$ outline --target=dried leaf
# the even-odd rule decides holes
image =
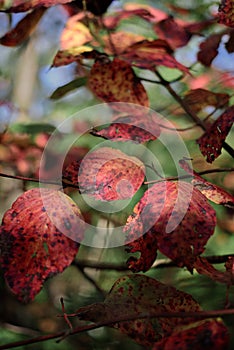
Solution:
[[[222,114],[206,131],[197,141],[199,145],[202,154],[205,156],[208,163],[212,163],[221,153],[222,148],[226,138],[231,128],[234,121],[234,106],[229,106]]]
[[[146,271],[150,268],[158,251],[152,251],[149,257],[148,252],[151,247],[158,248],[165,255],[171,259],[179,266],[186,266],[191,272],[195,259],[204,251],[204,247],[210,236],[213,234],[216,222],[216,217],[214,209],[210,206],[205,197],[196,189],[191,185],[182,181],[178,182],[167,181],[155,184],[150,189],[146,191],[139,203],[135,207],[133,213],[128,219],[124,232],[128,232],[126,240],[128,249],[131,252],[139,251],[141,254],[140,258],[131,257],[128,261],[129,268],[135,272],[140,271]]]
[[[227,349],[229,342],[229,336],[227,327],[224,324],[222,320],[218,318],[219,319],[207,319],[189,324],[190,325],[180,326],[176,327],[172,334],[168,337],[164,338],[153,346],[152,350],[168,350],[175,349],[186,350],[190,349],[203,350],[221,350]]]
[[[171,47],[175,49],[176,48],[184,46],[187,44],[191,37],[191,35],[184,27],[180,25],[174,20],[172,16],[169,16],[169,17],[157,23],[154,27],[154,29],[158,35],[160,39],[162,39],[166,40]]]
[[[0,239],[2,268],[4,272],[4,276],[10,288],[19,300],[25,302],[31,301],[41,289],[44,282],[47,278],[62,271],[71,264],[78,251],[79,245],[76,241],[80,241],[83,237],[82,217],[78,208],[74,202],[67,196],[61,192],[55,190],[34,188],[23,193],[13,204],[11,208],[5,213],[0,230]],[[75,241],[67,237],[74,237]]]
[[[141,35],[123,31],[117,31],[119,32],[110,33],[109,35],[105,36],[102,37],[102,40],[105,44],[105,53],[108,54],[113,55],[118,55],[122,53],[126,50],[128,49],[128,47],[134,44],[143,40],[145,38]]]
[[[89,80],[89,86],[95,95],[101,99],[106,102],[126,102],[141,105],[148,107],[149,106],[149,102],[147,94],[140,80],[136,76],[130,64],[119,59],[115,58],[112,62],[105,57],[103,60],[99,59],[93,66],[90,73]]]
[[[115,119],[113,123],[107,127],[102,129],[98,131],[93,129],[92,134],[98,136],[114,141],[122,141],[124,142],[129,140],[133,141],[137,143],[143,143],[148,141],[157,139],[159,137],[161,130],[160,131],[159,121],[153,116],[149,114],[143,114],[145,115],[119,117]]]
[[[205,41],[200,44],[200,49],[197,55],[198,61],[200,61],[203,65],[208,66],[210,66],[214,58],[217,56],[218,52],[218,48],[220,44],[223,34],[224,33],[219,33],[217,34],[213,34],[206,39]]]
[[[189,73],[189,69],[180,63],[172,56],[173,50],[165,40],[157,39],[158,40],[148,41],[146,40],[140,43],[137,43],[129,47],[128,51],[120,56],[123,59],[131,64],[140,68],[147,69],[155,71],[155,67],[160,65],[181,70],[182,72]]]
[[[144,314],[150,314],[154,312],[180,312],[192,311],[196,312],[201,310],[199,304],[188,294],[180,291],[170,286],[163,284],[156,280],[143,275],[127,275],[120,278],[116,281],[103,303],[98,303],[81,308],[77,312],[78,317],[84,320],[96,322],[109,322],[113,328],[117,328],[122,332],[133,338],[137,342],[145,346],[149,346],[172,332],[177,325],[182,324],[187,324],[191,322],[192,318],[154,318],[138,319],[130,321],[119,322],[117,323],[112,321],[126,317],[132,317]]]
[[[185,160],[180,160],[180,166],[187,172],[193,176],[192,184],[208,199],[213,202],[217,204],[221,204],[230,207],[234,207],[234,196],[233,196],[220,187],[207,181],[204,179],[197,173],[190,168],[188,164]]]
[[[131,198],[140,187],[145,178],[144,165],[140,160],[134,157],[131,157],[116,149],[104,147],[91,152],[84,158],[82,162],[73,162],[67,167],[63,175],[63,179],[64,183],[68,183],[77,184],[78,182],[80,192],[92,196],[97,199],[107,201],[117,200]]]
[[[192,90],[191,90],[186,94],[184,98],[184,102],[190,106],[196,114],[200,111],[205,107],[209,106],[213,106],[216,108],[221,108],[228,105],[229,100],[230,96],[228,94],[222,93],[215,93],[211,91],[200,88]]]
[[[15,0],[7,1],[9,0],[4,0],[0,5],[0,9],[1,11],[14,12],[24,12],[35,8],[44,6],[45,7],[50,7],[56,5],[69,3],[70,2],[74,0],[26,0],[28,1],[22,0]]]
[[[232,0],[221,0],[218,11],[218,22],[225,25],[233,28],[234,26],[234,1]]]
[[[229,36],[230,34],[229,40],[226,42],[225,47],[228,52],[229,53],[233,53],[234,51],[234,30],[231,30]]]
[[[23,43],[32,34],[36,27],[36,26],[45,12],[47,8],[41,7],[39,8],[34,10],[28,14],[17,24],[15,28],[12,29],[8,32],[2,37],[0,39],[0,44],[3,45],[11,47],[17,46]]]

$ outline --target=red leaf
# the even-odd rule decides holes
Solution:
[[[180,165],[185,171],[194,176],[194,179],[192,180],[192,184],[208,199],[213,202],[217,204],[220,204],[231,207],[234,207],[234,197],[223,189],[218,186],[207,181],[189,167],[188,163],[184,160],[180,160]]]
[[[126,226],[124,230],[127,234],[127,245],[130,252],[140,251],[141,255],[139,259],[131,257],[128,262],[130,269],[134,271],[145,271],[149,269],[157,252],[156,251],[157,247],[165,255],[174,261],[179,266],[186,266],[192,272],[194,260],[204,251],[204,247],[210,236],[213,234],[216,222],[215,210],[210,206],[206,199],[199,191],[189,184],[184,182],[171,182],[167,181],[158,183],[151,187],[144,195],[140,201],[135,207],[132,215],[128,218]],[[153,256],[153,248],[148,258],[148,250],[154,246],[154,254]]]
[[[230,96],[228,94],[222,93],[215,93],[211,91],[200,88],[192,90],[191,90],[185,95],[184,100],[193,110],[196,114],[200,111],[205,107],[209,106],[213,106],[217,108],[221,108],[227,105],[229,101]]]
[[[12,29],[1,38],[0,39],[0,44],[3,45],[13,47],[21,44],[32,34],[35,29],[36,26],[45,12],[47,8],[41,7],[39,8],[34,10],[28,14],[17,24],[15,28]]]
[[[221,153],[222,148],[225,140],[231,128],[234,121],[234,106],[231,106],[225,110],[225,111],[207,130],[197,141],[199,145],[201,152],[206,158],[207,162],[212,163]]]
[[[93,66],[90,73],[89,80],[89,86],[95,95],[101,99],[106,102],[125,102],[142,105],[148,107],[149,105],[148,97],[144,87],[141,83],[140,79],[137,78],[130,64],[127,63],[119,59],[115,58],[112,62],[106,58],[103,60],[98,60]]]
[[[5,278],[12,291],[20,301],[27,302],[33,299],[37,293],[41,290],[43,283],[47,278],[62,271],[71,264],[78,251],[79,244],[68,237],[73,237],[79,242],[83,237],[83,231],[80,211],[74,202],[67,196],[61,192],[55,190],[34,188],[21,195],[13,204],[11,208],[5,213],[0,230],[0,239],[2,255],[2,266]]]
[[[68,181],[74,184],[79,184],[79,188],[81,193],[90,195],[99,200],[108,201],[131,198],[140,187],[143,181],[145,176],[143,163],[138,159],[134,157],[131,157],[116,149],[104,147],[91,152],[87,155],[85,157],[81,163],[75,162],[71,163],[66,169],[63,175],[63,179],[66,184],[68,179]]]
[[[159,317],[133,320],[114,323],[113,320],[120,319],[124,317],[131,317],[146,313],[149,315],[154,312],[182,312],[191,311],[195,312],[201,310],[199,304],[188,294],[180,291],[170,286],[163,284],[156,280],[143,275],[127,275],[120,278],[114,284],[103,303],[98,303],[81,308],[76,313],[80,319],[96,322],[108,322],[112,327],[117,328],[122,332],[133,338],[137,342],[147,347],[152,345],[163,337],[173,332],[174,328],[179,325],[189,324],[192,320],[191,318],[184,318],[172,317],[174,318]]]
[[[222,0],[219,6],[218,15],[218,22],[225,25],[233,28],[234,26],[234,1],[232,0]]]
[[[233,53],[234,51],[234,30],[231,30],[229,34],[230,36],[228,41],[226,42],[225,47],[228,52],[229,53]]]
[[[228,348],[229,342],[229,336],[227,327],[224,324],[221,319],[208,319],[200,321],[188,325],[176,327],[172,334],[168,337],[164,338],[153,346],[152,350],[169,350],[173,349],[186,350],[192,349],[197,350],[204,350],[204,348],[207,350],[223,350]]]
[[[183,46],[187,44],[191,37],[191,34],[182,26],[177,23],[173,18],[173,17],[169,16],[169,17],[155,24],[154,28],[160,39],[163,39],[167,41],[169,45],[173,48],[177,48]]]
[[[28,1],[22,0],[18,0],[6,1],[6,0],[2,2],[4,3],[0,3],[0,9],[1,11],[14,12],[24,12],[35,8],[44,6],[45,7],[50,7],[56,5],[69,3],[70,2],[74,0],[26,0]]]
[[[115,119],[113,123],[109,126],[98,131],[95,130],[91,133],[96,136],[100,136],[113,141],[124,141],[131,140],[137,143],[143,143],[150,140],[155,140],[160,135],[161,129],[160,131],[159,121],[157,121],[154,115],[152,116],[149,114],[143,114],[145,115],[119,117]]]
[[[200,44],[200,49],[197,56],[199,62],[200,61],[203,65],[207,66],[210,66],[214,58],[217,56],[218,52],[218,48],[220,44],[223,34],[224,33],[219,33],[217,34],[213,34],[206,39],[205,41]]]
[[[226,284],[230,286],[234,284],[233,263],[233,259],[231,258],[225,263],[226,270],[225,272],[218,270],[204,258],[199,257],[194,264],[194,268],[196,269],[199,274],[205,275],[217,282]]]
[[[140,43],[137,43],[129,47],[128,51],[120,56],[123,59],[131,64],[140,68],[147,69],[155,71],[155,67],[160,65],[181,70],[182,72],[189,73],[189,69],[183,65],[178,62],[172,55],[173,50],[166,41],[159,39],[151,41],[146,40]]]

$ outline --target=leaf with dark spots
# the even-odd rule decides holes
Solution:
[[[162,39],[166,40],[171,47],[175,49],[176,48],[184,46],[187,44],[191,37],[191,35],[184,27],[180,25],[175,21],[173,17],[169,16],[169,17],[155,24],[154,29],[158,35],[160,39]]]
[[[145,89],[140,80],[136,76],[130,64],[121,60],[116,57],[113,61],[109,61],[106,57],[104,60],[98,60],[92,67],[90,74],[88,83],[89,87],[94,94],[99,98],[106,102],[126,102],[141,105],[148,107],[149,103],[148,97]]]
[[[68,50],[59,50],[56,54],[53,61],[52,66],[53,67],[58,67],[70,64],[74,62],[81,62],[83,58],[91,59],[95,59],[102,54],[100,54],[100,53],[88,46],[81,46],[77,48],[72,48]]]
[[[207,106],[212,106],[216,108],[221,108],[227,106],[229,101],[230,97],[228,94],[224,93],[215,93],[211,91],[200,88],[196,89],[194,89],[187,92],[184,98],[184,102],[189,105],[190,108],[196,113],[197,113]]]
[[[146,114],[142,114],[138,116],[133,115],[131,116],[118,117],[113,119],[113,123],[106,127],[99,130],[93,130],[91,133],[96,136],[98,136],[114,141],[122,141],[124,142],[130,140],[137,143],[143,143],[152,140],[156,140],[159,136],[161,132],[160,126],[160,119],[154,116],[155,114],[151,115],[150,112]]]
[[[28,1],[22,0],[12,0],[10,1],[6,0],[2,0],[4,1],[0,3],[0,11],[13,12],[23,12],[34,9],[35,8],[44,6],[45,7],[49,7],[61,4],[65,4],[70,2],[74,0],[26,0]]]
[[[163,284],[156,280],[143,275],[127,275],[122,277],[117,280],[106,297],[104,303],[98,303],[81,308],[76,313],[80,319],[96,322],[108,322],[113,327],[118,329],[123,333],[131,337],[137,342],[145,346],[150,346],[165,336],[171,333],[176,326],[188,324],[193,320],[190,318],[163,318],[157,317],[153,318],[137,319],[130,321],[112,322],[115,320],[125,317],[132,317],[143,314],[149,314],[155,312],[180,312],[191,311],[195,312],[201,310],[199,304],[188,294],[180,291],[170,286]]]
[[[210,66],[214,58],[217,56],[218,52],[218,48],[220,44],[223,34],[224,33],[216,33],[218,34],[213,34],[211,35],[204,41],[200,44],[200,49],[197,55],[198,61],[200,61],[203,65],[208,66]]]
[[[42,188],[34,188],[21,195],[13,204],[11,208],[5,213],[0,230],[1,260],[5,278],[12,292],[16,295],[17,299],[23,302],[30,302],[41,289],[45,280],[53,275],[63,271],[72,261],[78,252],[79,244],[83,237],[82,217],[79,209],[73,201],[67,196],[59,191]]]
[[[180,63],[172,56],[173,50],[165,40],[158,39],[151,41],[145,41],[132,45],[126,52],[120,55],[121,59],[122,59],[135,66],[140,68],[147,69],[155,71],[155,67],[162,65],[171,68],[175,68],[185,73],[189,73],[189,69]]]
[[[221,319],[217,318],[218,319],[207,319],[189,324],[175,327],[174,331],[169,336],[164,338],[153,346],[152,350],[168,350],[175,349],[184,350],[205,350],[222,350],[227,349],[229,342],[229,335],[228,330]]]
[[[187,172],[193,176],[192,184],[208,199],[214,203],[223,205],[234,208],[234,196],[233,196],[220,187],[204,179],[197,173],[194,170],[193,171],[185,160],[180,160],[180,166]]]
[[[227,26],[230,27],[234,28],[234,1],[232,0],[221,0],[218,11],[218,22]]]
[[[126,240],[126,244],[130,252],[140,251],[141,255],[139,259],[131,259],[128,266],[134,271],[148,270],[153,261],[153,252],[148,260],[146,247],[151,245],[156,249],[158,248],[162,253],[171,259],[179,266],[185,266],[192,272],[194,262],[199,255],[204,251],[204,247],[210,236],[213,234],[216,222],[216,217],[214,209],[210,206],[205,197],[196,189],[191,185],[182,181],[178,182],[167,181],[153,185],[150,189],[146,191],[139,203],[135,207],[133,213],[128,219],[124,230],[127,234]]]
[[[17,24],[15,28],[12,29],[8,32],[2,37],[0,39],[0,44],[3,45],[12,47],[17,46],[21,44],[26,40],[28,39],[31,34],[32,34],[36,27],[36,26],[45,12],[47,8],[41,7],[39,8],[34,10],[28,14]]]
[[[63,175],[63,179],[65,183],[70,182],[74,184],[78,184],[80,192],[88,195],[100,200],[107,201],[126,199],[131,198],[140,187],[144,180],[145,174],[144,164],[138,159],[134,157],[131,157],[116,149],[104,147],[88,153],[81,162],[73,162],[67,167]]]
[[[218,118],[206,131],[197,141],[199,145],[202,154],[205,156],[208,163],[212,163],[221,153],[222,148],[226,138],[233,124],[234,120],[234,105],[226,109]]]

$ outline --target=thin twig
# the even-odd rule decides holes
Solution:
[[[76,327],[72,330],[69,331],[67,330],[52,334],[44,335],[38,337],[20,341],[8,343],[0,346],[0,350],[4,350],[17,347],[41,342],[53,339],[62,338],[72,335],[91,330],[106,326],[110,326],[113,324],[126,321],[132,321],[137,319],[162,318],[192,318],[199,319],[214,318],[222,316],[230,315],[234,315],[234,309],[223,309],[221,310],[206,311],[188,312],[152,312],[142,313],[131,315],[125,315],[117,317],[114,316],[104,321],[89,325]]]

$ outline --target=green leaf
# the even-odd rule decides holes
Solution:
[[[62,97],[68,93],[76,89],[85,85],[86,85],[87,79],[87,77],[80,77],[62,86],[61,86],[54,91],[50,97],[50,99],[54,99],[54,100],[58,99]]]

